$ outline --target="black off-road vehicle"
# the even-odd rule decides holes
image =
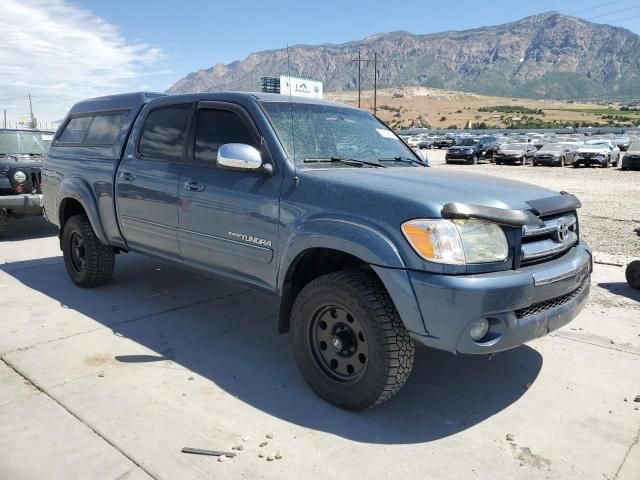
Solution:
[[[0,129],[0,239],[4,237],[7,231],[9,217],[18,218],[26,216],[42,215],[41,171],[44,159],[53,136],[53,132],[30,130],[14,130]]]

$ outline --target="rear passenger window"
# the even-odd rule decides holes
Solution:
[[[182,157],[183,148],[187,124],[191,106],[190,104],[185,104],[158,108],[152,111],[146,119],[141,136],[138,149],[140,154],[145,157],[175,161],[179,161]]]
[[[220,146],[227,143],[241,143],[250,145],[259,148],[258,144],[247,125],[240,116],[230,111],[220,110],[201,109],[198,113],[198,119],[195,143],[195,159],[197,162],[210,163],[216,163],[217,153]]]
[[[118,113],[109,113],[72,118],[68,123],[56,142],[63,144],[67,143],[72,144],[79,144],[91,146],[109,146],[114,144],[126,118],[126,113],[122,112]]]
[[[93,119],[90,125],[86,136],[83,143],[89,145],[112,145],[115,141],[123,125],[125,118],[125,113],[117,113],[119,114],[100,115],[96,115]]]
[[[82,117],[72,118],[68,123],[58,140],[60,143],[81,143],[84,139],[93,118],[91,115],[86,117]]]

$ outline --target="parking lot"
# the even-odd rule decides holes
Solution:
[[[588,306],[572,323],[547,337],[490,358],[460,357],[420,348],[412,377],[402,392],[386,404],[362,413],[348,413],[323,402],[306,387],[297,371],[287,337],[276,334],[275,301],[260,292],[176,268],[135,254],[118,255],[114,279],[108,286],[86,291],[72,285],[65,272],[55,233],[41,218],[17,222],[0,247],[0,478],[128,478],[186,479],[217,478],[446,478],[489,478],[638,479],[640,468],[640,293],[626,286],[622,265],[640,253],[640,172],[613,169],[478,165],[444,165],[444,150],[427,151],[434,168],[478,172],[531,182],[574,193],[582,200],[581,230],[595,250],[593,289]],[[220,463],[215,457],[181,454],[182,447],[235,451],[237,456]],[[279,452],[282,459],[266,461]]]

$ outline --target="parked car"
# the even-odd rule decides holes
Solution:
[[[4,237],[9,227],[8,218],[18,219],[27,216],[42,215],[41,174],[41,169],[45,154],[53,137],[53,132],[30,130],[16,130],[0,129],[0,239]]]
[[[551,143],[542,146],[534,155],[532,162],[534,166],[541,165],[557,166],[561,167],[573,163],[575,148],[567,144],[561,143]]]
[[[451,136],[443,136],[441,137],[436,137],[436,138],[433,143],[433,148],[439,148],[437,149],[447,148],[447,149],[453,145],[454,145],[454,138]]]
[[[621,164],[621,169],[624,170],[631,169],[640,168],[640,140],[632,142],[628,149],[625,153],[622,159]]]
[[[500,146],[494,155],[494,162],[499,165],[506,163],[519,163],[525,166],[538,150],[532,143],[508,143]]]
[[[449,147],[445,156],[445,162],[448,164],[457,161],[463,161],[464,163],[477,164],[479,159],[484,158],[491,154],[488,147],[478,139],[469,137],[462,139],[455,145]]]
[[[613,140],[594,139],[586,142],[581,146],[576,149],[573,166],[576,167],[583,165],[587,166],[594,165],[598,165],[607,168],[611,165],[617,165],[620,157],[620,151]]]
[[[283,99],[279,94],[220,92],[166,96],[141,93],[109,96],[80,102],[71,109],[54,139],[43,169],[44,206],[48,220],[60,227],[60,242],[67,274],[78,287],[94,287],[110,281],[118,252],[136,252],[243,283],[276,296],[280,308],[274,313],[280,333],[289,332],[295,358],[304,379],[319,396],[340,407],[355,411],[380,404],[399,392],[412,370],[416,343],[460,354],[487,354],[513,348],[569,323],[585,305],[590,287],[592,253],[579,234],[576,196],[518,182],[426,168],[397,136],[371,114],[349,106],[308,98]]]
[[[627,136],[619,136],[621,137],[616,137],[615,136],[614,141],[619,149],[624,152],[625,150],[626,152],[629,147],[630,143],[630,138]]]

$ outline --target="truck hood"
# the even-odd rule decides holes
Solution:
[[[372,208],[378,203],[387,207],[405,204],[409,202],[420,205],[419,210],[432,217],[439,217],[443,205],[452,202],[459,202],[506,209],[531,210],[526,201],[555,196],[558,192],[522,182],[473,173],[439,171],[432,168],[393,167],[395,168],[335,168],[323,170],[305,170],[300,172],[301,177],[308,174],[320,177],[326,182],[326,187],[336,192],[346,191],[333,189],[339,185],[352,195],[371,196],[369,204]]]
[[[17,168],[27,168],[42,167],[44,161],[45,155],[34,155],[10,154],[8,155],[0,155],[0,169],[7,167],[12,169]]]
[[[591,146],[585,146],[581,147],[576,150],[579,153],[607,153],[610,151],[608,147],[604,146],[600,146],[595,145]]]

